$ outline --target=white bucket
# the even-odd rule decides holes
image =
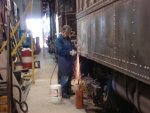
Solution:
[[[50,102],[55,103],[61,103],[62,97],[61,89],[61,85],[60,84],[56,84],[54,85],[50,85]]]

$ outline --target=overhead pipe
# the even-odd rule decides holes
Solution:
[[[52,28],[53,25],[52,20],[52,4],[51,6],[52,2],[53,1],[49,0],[49,15],[50,27],[50,37],[54,36],[53,35],[53,31],[52,33],[53,26]]]

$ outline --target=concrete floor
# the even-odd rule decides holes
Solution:
[[[47,51],[48,50],[43,50],[40,55],[36,56],[36,60],[40,60],[41,66],[41,68],[35,70],[35,84],[33,85],[32,86],[28,96],[27,101],[29,108],[29,112],[27,113],[85,113],[85,110],[83,109],[79,110],[75,108],[75,104],[74,97],[73,97],[70,99],[63,99],[61,104],[54,104],[50,102],[49,95],[49,89],[50,77],[55,66],[55,61],[52,59],[54,58],[53,56],[48,54]],[[57,68],[56,70],[53,77],[52,82],[53,84],[57,83]]]

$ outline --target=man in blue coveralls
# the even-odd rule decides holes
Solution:
[[[73,56],[77,55],[76,54],[76,51],[74,50],[73,49],[69,35],[70,35],[72,29],[71,28],[69,25],[64,25],[62,29],[62,33],[58,36],[55,42],[56,53],[58,58],[58,79],[60,76],[60,81],[62,88],[62,97],[64,98],[68,98],[70,97],[71,85],[71,80],[73,68]]]

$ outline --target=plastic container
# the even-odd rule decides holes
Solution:
[[[61,86],[60,84],[54,84],[56,85],[51,85],[49,86],[50,94],[49,92],[50,98],[50,102],[55,103],[61,103],[62,99]]]
[[[7,113],[8,111],[8,105],[6,104],[2,104],[4,105],[0,105],[0,113]],[[7,103],[7,97],[5,96],[0,96],[0,103]]]
[[[22,63],[21,62],[17,62],[15,63],[16,69],[16,71],[22,70],[23,68]]]

